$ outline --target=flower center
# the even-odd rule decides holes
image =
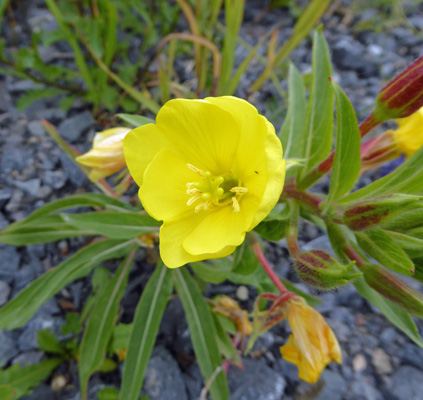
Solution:
[[[242,195],[248,192],[247,188],[241,186],[241,181],[231,173],[226,176],[221,176],[213,177],[209,171],[204,172],[191,164],[187,164],[187,167],[201,176],[201,180],[196,182],[191,182],[186,184],[186,192],[190,197],[187,203],[188,207],[195,204],[195,212],[199,212],[201,210],[206,210],[213,206],[223,206],[231,204],[235,212],[240,212],[239,199]]]

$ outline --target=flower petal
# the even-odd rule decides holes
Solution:
[[[147,124],[133,130],[126,135],[124,139],[124,152],[126,163],[131,175],[137,184],[142,186],[144,173],[148,165],[162,148],[165,148],[168,143],[155,124]]]
[[[183,246],[183,242],[188,232],[196,228],[195,227],[204,216],[199,213],[193,215],[189,214],[181,215],[179,218],[164,222],[160,230],[160,256],[166,266],[170,268],[174,268],[179,267],[187,263],[208,259],[220,258],[225,257],[232,253],[235,249],[235,246],[226,246],[218,252],[211,254],[204,253],[202,254],[191,254],[186,251]]]
[[[194,100],[176,99],[166,103],[157,115],[157,124],[163,136],[169,144],[169,148],[199,169],[212,172],[215,176],[231,170],[237,149],[240,134],[234,119],[229,112],[203,100]]]
[[[229,205],[221,207],[216,207],[211,210],[188,235],[183,243],[184,249],[191,254],[213,253],[218,252],[228,246],[239,246],[244,240],[246,231],[254,215],[254,203],[242,199],[239,212],[234,212],[233,208]]]
[[[172,151],[168,149],[161,149],[148,166],[144,174],[144,181],[139,191],[139,195],[143,205],[147,212],[153,217],[158,220],[166,220],[178,217],[182,214],[186,214],[188,219],[194,216],[194,207],[186,205],[190,197],[186,192],[187,188],[185,184],[198,180],[198,175],[187,167],[187,163]],[[188,230],[185,235],[189,234]]]

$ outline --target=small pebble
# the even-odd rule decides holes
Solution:
[[[245,286],[239,286],[236,291],[236,296],[239,300],[243,301],[247,301],[249,297],[249,291],[247,287]]]

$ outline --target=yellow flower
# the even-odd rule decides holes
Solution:
[[[410,156],[420,149],[423,145],[423,108],[420,109],[408,117],[395,120],[399,126],[396,130],[390,131],[397,145],[398,150],[403,153],[408,157]]]
[[[164,220],[160,232],[160,251],[163,262],[170,268],[178,267],[190,262],[227,256],[245,239],[245,233],[253,229],[272,209],[280,197],[284,180],[285,168],[280,141],[275,134],[274,127],[246,101],[232,97],[219,97],[200,100],[175,99],[167,102],[158,113],[156,124],[148,124],[135,129],[126,136],[124,142],[125,159],[131,175],[140,187],[139,196],[147,212],[157,220]]]
[[[112,128],[96,134],[93,141],[93,148],[88,152],[76,158],[76,161],[81,164],[92,168],[89,175],[90,180],[94,182],[102,178],[112,175],[125,167],[125,161],[123,151],[123,139],[130,130],[130,129],[122,127],[115,128]]]
[[[305,300],[298,298],[288,301],[288,320],[292,330],[292,334],[285,345],[280,348],[283,358],[287,361],[296,364],[299,370],[299,377],[305,381],[311,383],[315,383],[319,378],[321,373],[329,362],[334,361],[338,363],[342,363],[342,356],[339,344],[333,332],[324,319],[321,314],[306,304]]]

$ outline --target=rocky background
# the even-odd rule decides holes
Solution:
[[[385,400],[423,400],[423,351],[387,321],[380,312],[360,297],[351,286],[341,290],[321,293],[322,304],[317,308],[325,317],[340,341],[344,360],[342,366],[331,363],[316,386],[298,380],[296,367],[282,360],[278,349],[288,338],[287,324],[282,324],[258,339],[251,357],[245,358],[243,372],[231,366],[228,377],[233,400]],[[96,129],[101,130],[85,104],[78,102],[66,113],[58,107],[58,99],[37,101],[21,113],[16,110],[15,103],[19,95],[38,85],[0,74],[0,229],[26,216],[35,209],[54,199],[80,192],[95,190],[76,165],[49,138],[40,124],[41,117],[56,125],[60,133],[68,142],[83,151],[88,149]],[[334,79],[340,83],[353,103],[361,120],[365,117],[384,82],[422,54],[423,7],[415,9],[406,22],[395,25],[390,29],[379,25],[381,32],[358,29],[360,23],[377,21],[381,11],[375,8],[363,9],[360,14],[351,14],[350,1],[344,1],[342,7],[324,18],[325,32],[333,57]],[[188,330],[180,301],[176,297],[170,303],[164,316],[156,346],[148,366],[143,391],[152,400],[198,400],[203,384],[200,372],[194,358]],[[14,331],[0,331],[0,362],[5,366],[16,363],[23,365],[40,362],[44,354],[37,349],[36,332],[40,329],[50,328],[59,335],[69,303],[79,312],[90,289],[89,278],[74,283],[44,305],[25,326]],[[29,283],[84,244],[84,239],[71,239],[45,245],[34,245],[22,248],[0,245],[0,307]],[[252,45],[272,26],[282,22],[279,41],[288,36],[293,26],[293,18],[283,9],[274,10],[255,21],[263,6],[258,2],[249,2],[240,36]],[[53,391],[51,378],[36,389],[25,400],[79,400],[76,365],[70,364],[60,366],[55,375],[65,377],[67,384],[61,391]],[[152,270],[142,251],[137,258],[123,302],[123,321],[130,323],[138,298]],[[28,40],[28,32],[35,29],[51,29],[56,22],[40,1],[30,1],[24,15],[16,15],[21,44]],[[250,100],[277,125],[283,118],[284,104],[275,104],[272,98],[276,91],[269,82]],[[285,242],[268,245],[268,255],[280,276],[299,282],[292,269]],[[313,248],[328,249],[328,240],[318,228],[307,224],[302,227],[300,238],[305,251]],[[292,54],[292,59],[303,74],[311,70],[311,43],[306,39]],[[100,388],[112,385],[119,386],[120,370],[107,374],[96,374],[91,381],[89,396],[93,399]],[[240,293],[235,285],[224,283],[207,288],[207,295],[222,293],[237,298]],[[243,96],[262,68],[258,62],[253,64],[238,90],[238,95]],[[177,61],[177,69],[183,73],[188,67],[184,61]],[[246,50],[240,47],[237,52],[237,60],[244,59]],[[241,296],[240,302],[243,307],[250,307],[252,303]],[[56,48],[65,58],[69,48]],[[364,177],[362,183],[367,183],[378,173]],[[422,320],[417,324],[423,335]],[[302,289],[310,291],[305,285],[300,284]],[[319,187],[324,189],[327,183],[323,182]],[[256,293],[250,288],[251,297]]]

